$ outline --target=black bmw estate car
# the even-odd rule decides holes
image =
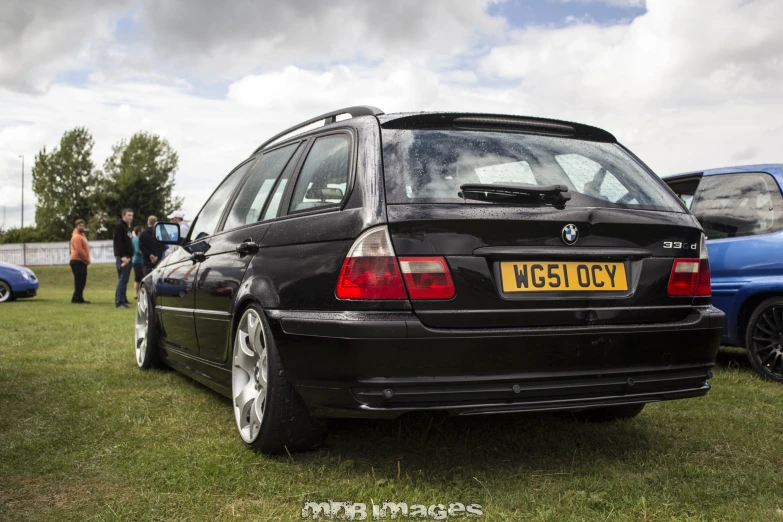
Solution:
[[[412,113],[388,115],[373,107],[345,108],[310,120],[270,138],[228,174],[197,215],[186,238],[180,238],[177,224],[159,223],[155,231],[162,242],[179,245],[144,281],[136,313],[136,357],[141,369],[167,364],[231,399],[241,440],[253,449],[270,453],[310,449],[323,441],[326,417],[394,418],[406,412],[439,410],[455,415],[568,410],[592,419],[634,417],[648,403],[705,395],[724,323],[724,314],[711,306],[710,270],[701,227],[676,196],[642,162],[605,130],[569,122],[525,117],[460,113]]]

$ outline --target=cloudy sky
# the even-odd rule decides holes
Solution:
[[[388,112],[418,110],[486,111],[568,119],[607,128],[660,174],[735,164],[783,161],[783,2],[776,0],[401,0],[390,2],[370,0],[251,0],[216,2],[209,0],[1,0],[0,5],[0,206],[5,206],[5,227],[19,225],[22,155],[26,156],[25,224],[33,223],[34,207],[30,170],[36,152],[57,145],[63,132],[76,126],[88,126],[95,138],[94,161],[100,167],[114,143],[141,130],[163,134],[181,155],[176,192],[185,198],[185,210],[191,219],[220,179],[267,137],[301,120],[343,106],[370,103]]]

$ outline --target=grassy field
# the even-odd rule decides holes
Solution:
[[[91,267],[85,296],[93,305],[69,305],[71,278],[68,267],[37,268],[41,283],[39,297],[0,305],[0,520],[301,520],[302,500],[351,500],[368,503],[389,500],[426,504],[457,502],[482,504],[487,520],[783,520],[783,386],[761,381],[751,372],[741,352],[723,350],[707,397],[650,405],[636,420],[606,424],[582,424],[561,416],[533,415],[492,416],[464,419],[412,416],[396,421],[334,421],[326,446],[318,452],[271,458],[246,451],[236,433],[229,401],[173,371],[140,372],[136,367],[132,347],[133,311],[113,308],[113,267]]]

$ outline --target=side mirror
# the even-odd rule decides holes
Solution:
[[[180,238],[180,231],[179,224],[175,223],[157,223],[155,226],[155,236],[158,241],[164,244],[170,244],[172,245],[179,244]]]

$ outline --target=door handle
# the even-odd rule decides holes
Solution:
[[[248,254],[255,253],[259,250],[259,246],[255,242],[251,241],[244,241],[236,246],[236,251],[242,255],[246,255]]]
[[[192,254],[190,257],[190,259],[194,264],[197,263],[205,261],[207,257],[204,253],[199,252]]]

